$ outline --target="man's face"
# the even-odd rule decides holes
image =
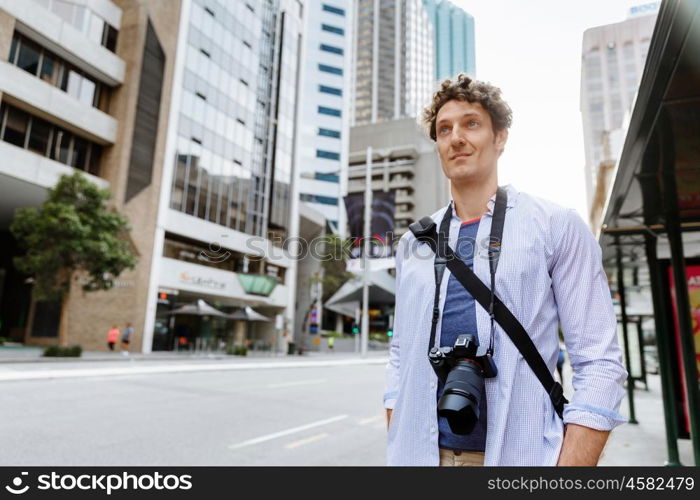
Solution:
[[[453,99],[444,104],[439,110],[436,120],[436,141],[437,149],[445,174],[453,183],[478,182],[488,178],[495,173],[498,159],[507,139],[507,130],[494,133],[490,114],[478,103],[473,103]]]

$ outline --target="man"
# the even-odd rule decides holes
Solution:
[[[495,277],[495,293],[525,329],[552,374],[559,354],[558,327],[560,322],[573,371],[574,394],[560,419],[546,391],[509,336],[496,324],[493,358],[498,369],[497,377],[487,378],[478,423],[468,436],[453,433],[443,418],[437,418],[437,404],[442,388],[427,358],[435,287],[432,251],[409,231],[401,239],[397,250],[396,311],[384,399],[388,422],[388,465],[596,465],[610,430],[626,420],[618,413],[626,372],[621,363],[616,333],[616,320],[598,245],[583,221],[572,211],[506,187],[507,198],[500,256]],[[512,113],[497,87],[462,76],[443,82],[423,116],[451,187],[452,202],[431,216],[438,226],[450,209],[449,245],[487,286],[491,279],[487,249],[498,183],[497,163],[507,141]],[[458,334],[475,333],[480,345],[489,345],[491,334],[490,315],[446,269],[441,283],[436,345],[452,346]],[[538,159],[523,159],[522,169]],[[543,146],[549,134],[542,130]]]

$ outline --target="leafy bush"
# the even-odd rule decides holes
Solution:
[[[246,356],[247,354],[247,347],[243,346],[233,346],[227,348],[226,353],[229,355]]]
[[[43,353],[43,357],[80,357],[82,353],[82,348],[80,345],[64,346],[50,346],[45,349]]]
[[[4,343],[9,341],[9,339],[4,337],[0,337],[0,345],[3,345]]]

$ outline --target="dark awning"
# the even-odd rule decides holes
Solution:
[[[649,53],[605,215],[601,241],[607,260],[614,255],[612,248],[614,241],[613,235],[631,235],[624,240],[632,247],[643,247],[641,236],[647,231],[665,233],[665,204],[660,145],[665,134],[671,134],[675,150],[675,175],[678,194],[678,211],[683,231],[700,231],[700,14],[697,0],[665,0],[662,4],[650,45]]]

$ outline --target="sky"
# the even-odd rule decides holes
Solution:
[[[475,18],[476,79],[488,81],[501,88],[504,97],[513,110],[513,122],[505,150],[499,161],[499,184],[511,184],[520,190],[577,210],[584,220],[588,220],[585,197],[583,133],[579,101],[582,39],[584,31],[591,27],[623,21],[627,18],[629,7],[648,3],[652,0],[450,0]]]

